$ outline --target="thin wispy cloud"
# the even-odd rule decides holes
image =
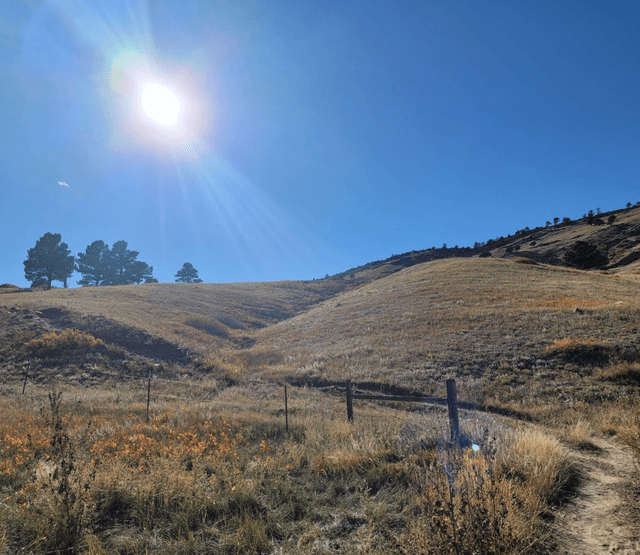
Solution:
[[[68,188],[70,187],[66,182],[62,181],[58,181],[58,185],[64,187]]]

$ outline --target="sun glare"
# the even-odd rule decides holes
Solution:
[[[154,83],[143,86],[142,92],[142,105],[148,116],[163,125],[173,125],[177,120],[180,109],[180,102],[173,92],[160,84]]]

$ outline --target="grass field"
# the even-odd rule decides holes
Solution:
[[[144,402],[122,389],[66,389],[60,397],[34,385],[26,396],[15,390],[4,389],[0,423],[3,453],[0,470],[3,501],[0,505],[1,541],[3,552],[64,553],[379,553],[473,553],[478,547],[500,553],[519,553],[547,546],[545,519],[573,476],[570,460],[557,440],[537,429],[526,429],[488,417],[469,416],[462,419],[462,430],[480,444],[483,454],[449,448],[442,440],[447,434],[443,413],[436,411],[407,412],[360,406],[354,424],[347,423],[342,401],[307,388],[290,390],[290,432],[283,428],[281,388],[263,385],[229,388],[213,401],[154,401],[151,420],[146,423]]]
[[[638,285],[634,278],[609,272],[583,272],[516,260],[468,259],[441,260],[418,265],[357,287],[337,280],[300,283],[195,285],[157,284],[0,294],[0,553],[465,553],[553,553],[555,515],[580,480],[570,449],[591,449],[593,434],[622,437],[640,453],[637,388],[640,378]],[[462,411],[462,431],[480,450],[458,450],[449,445],[446,415],[441,408],[357,401],[355,423],[347,423],[344,399],[337,386],[350,378],[359,388],[441,396],[448,377],[457,378],[459,400],[477,405],[478,411]],[[146,420],[147,373],[153,376],[150,421]],[[283,385],[289,389],[289,431],[285,431]]]

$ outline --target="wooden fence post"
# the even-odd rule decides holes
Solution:
[[[288,402],[287,385],[284,386],[285,404],[285,429],[288,434],[289,429],[288,416]]]
[[[151,367],[149,367],[148,374],[148,390],[147,401],[146,418],[147,424],[149,421],[150,399],[151,383]]]
[[[24,395],[26,387],[28,376],[29,369],[30,365],[30,361],[27,361],[26,365],[25,366],[25,371],[23,384],[22,393]]]
[[[458,411],[457,398],[455,380],[453,379],[446,379],[447,401],[452,441],[456,441],[458,439],[460,432],[459,426]]]
[[[352,423],[354,419],[353,412],[353,400],[351,380],[350,379],[346,381],[346,395],[347,411],[348,421]]]

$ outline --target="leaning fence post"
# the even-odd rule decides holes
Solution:
[[[451,440],[456,441],[460,433],[459,424],[457,398],[455,380],[453,379],[446,379],[447,401],[450,425],[451,433]]]
[[[354,419],[353,412],[353,403],[352,388],[351,381],[350,379],[346,381],[346,395],[347,411],[348,421],[352,423]]]
[[[146,414],[146,418],[147,424],[149,421],[150,398],[151,384],[151,367],[149,367],[148,372],[148,389]]]

